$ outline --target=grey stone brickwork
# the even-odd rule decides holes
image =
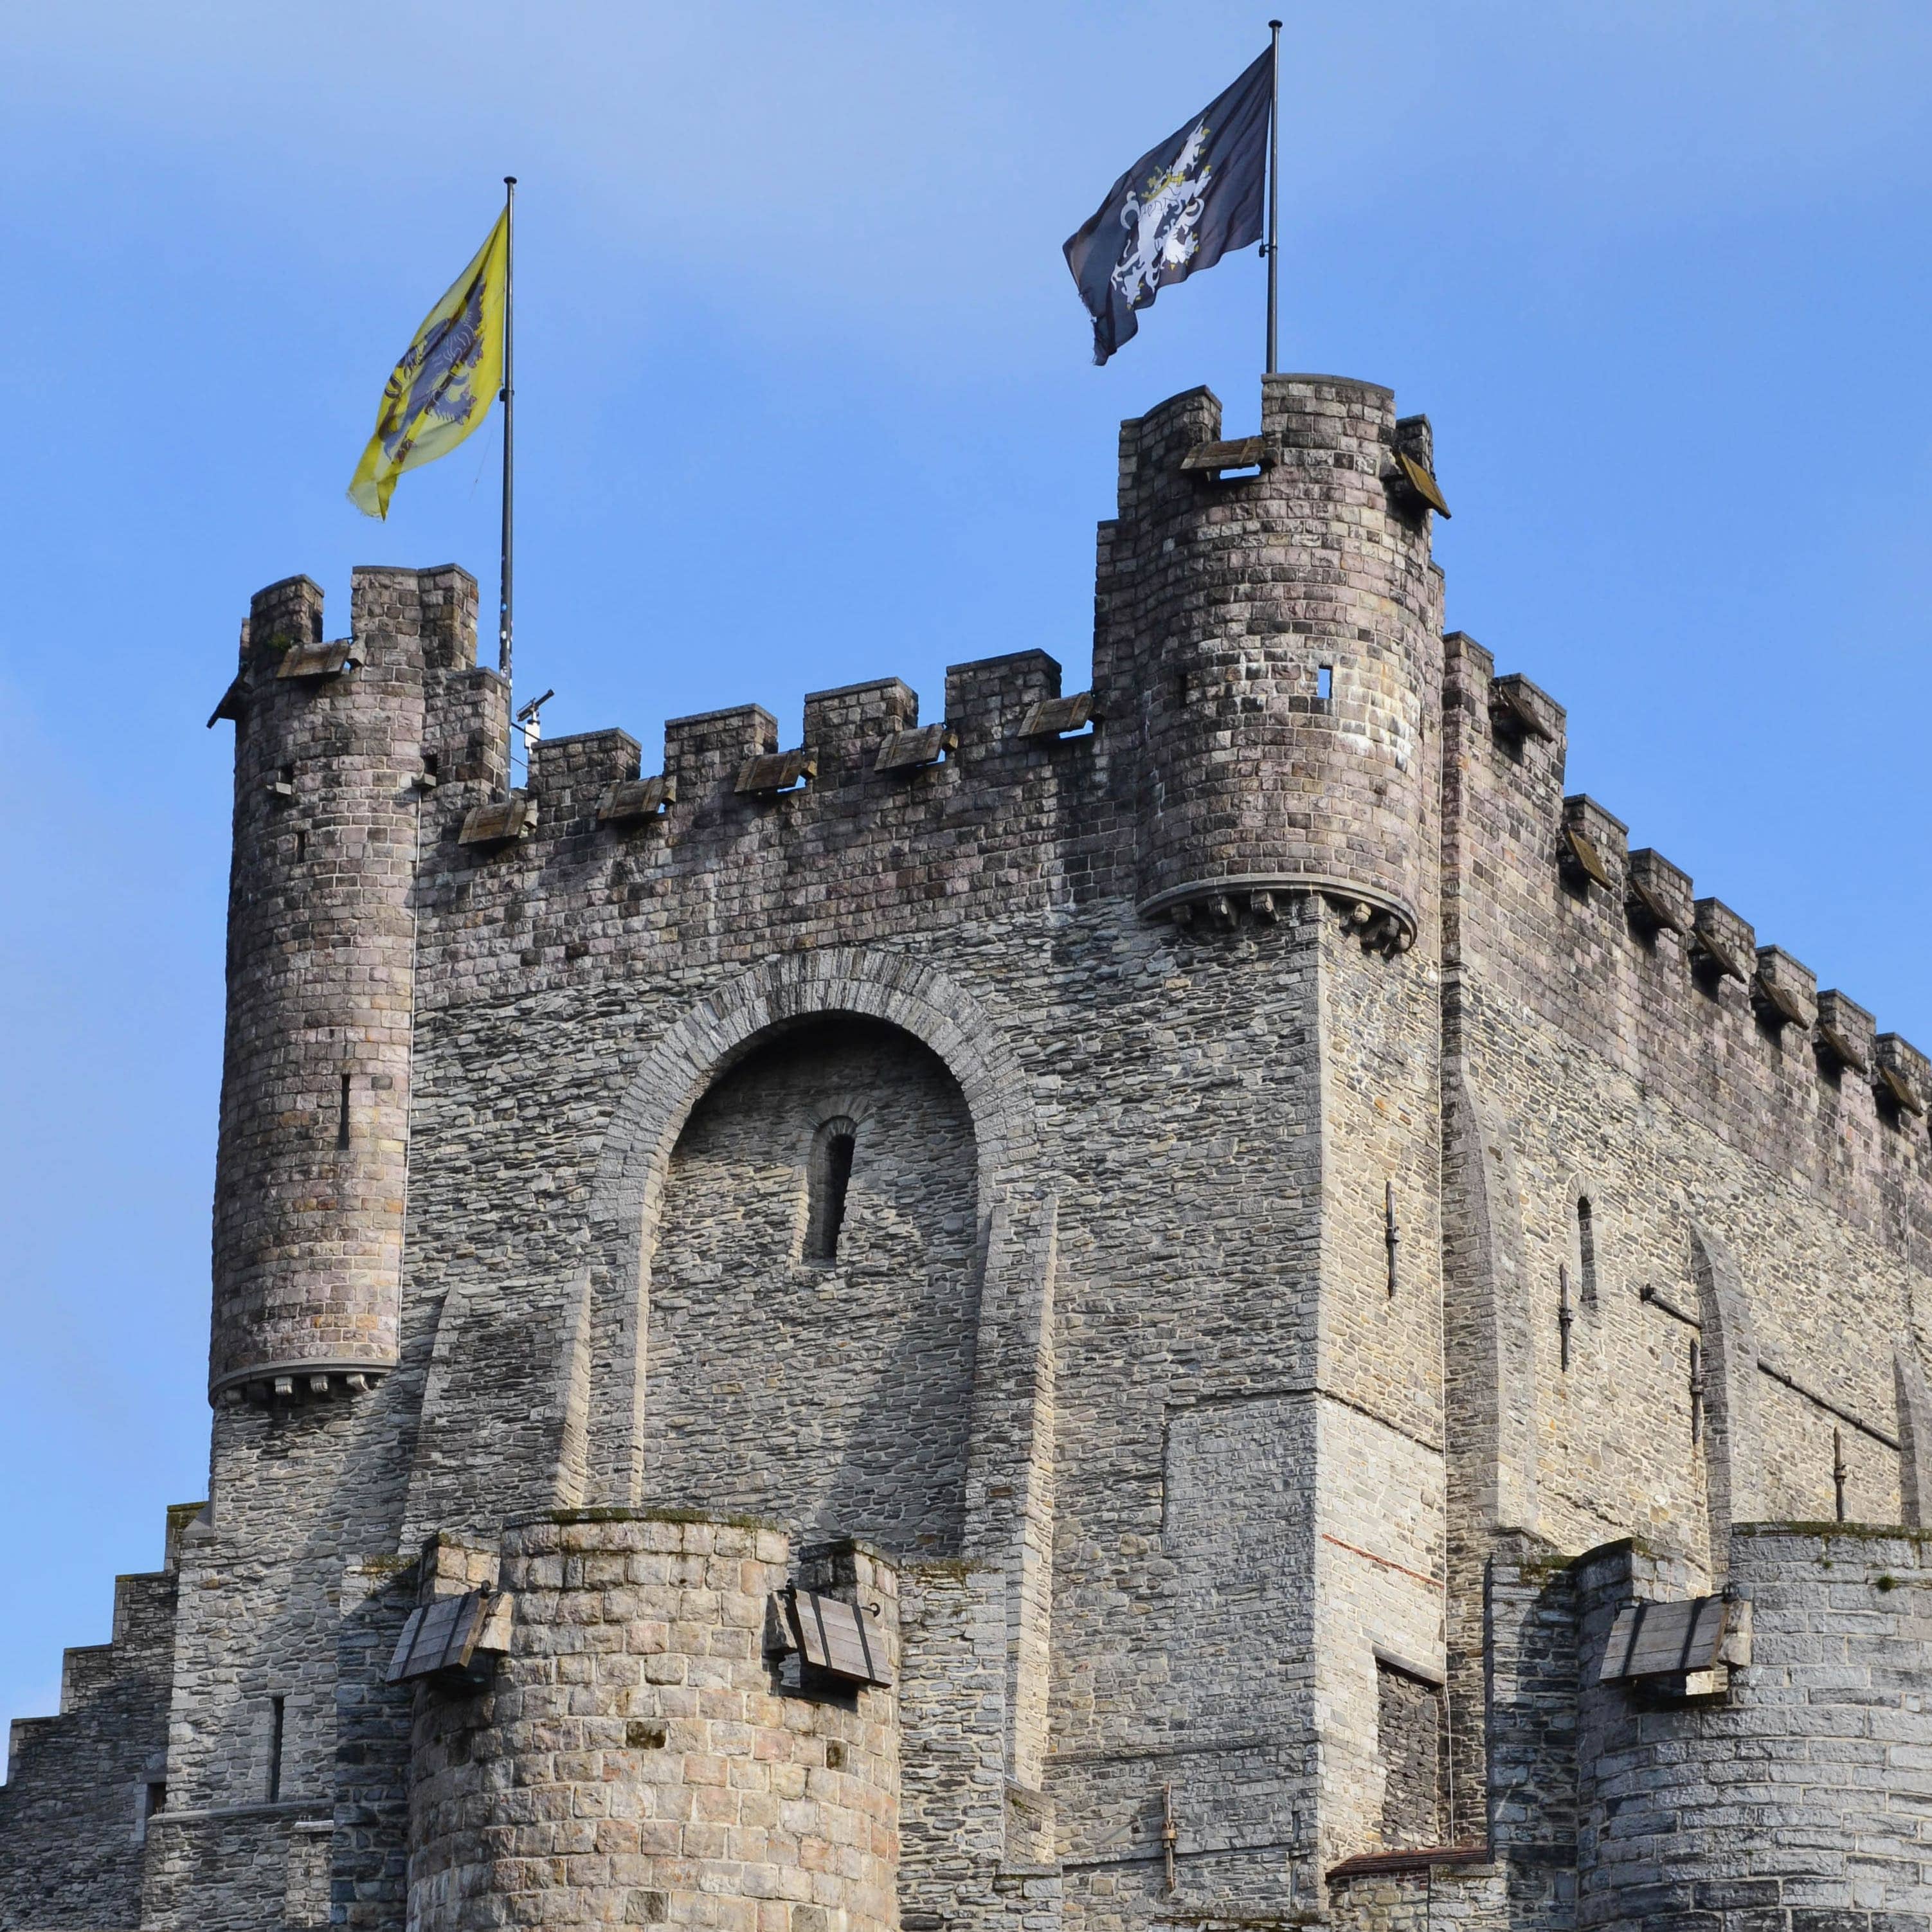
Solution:
[[[1932,1714],[1925,1706],[1932,1651],[1923,1534],[1861,1526],[1758,1525],[1737,1536],[1732,1548],[1730,1580],[1754,1610],[1751,1661],[1730,1669],[1721,1692],[1594,1682],[1613,1610],[1676,1579],[1622,1544],[1578,1567],[1584,1673],[1580,1728],[1581,1926],[1642,1922],[1664,1932],[1846,1927],[1899,1932],[1932,1924],[1932,1888],[1925,1858],[1926,1768],[1932,1764]]]
[[[784,1034],[726,1073],[693,1113],[673,1158],[653,1269],[646,1352],[656,1397],[646,1405],[642,1454],[647,1502],[776,1515],[820,1534],[859,1534],[905,1552],[956,1555],[961,1549],[976,1321],[975,1163],[971,1120],[956,1083],[934,1054],[885,1025],[832,1019]],[[849,1124],[853,1152],[834,1253],[816,1258],[808,1251],[808,1223],[830,1184],[812,1160],[841,1123]],[[735,1445],[762,1438],[768,1454],[748,1462]]]
[[[1289,1925],[1908,1932],[1928,1918],[1920,1534],[1932,1493],[1924,1363],[1932,1185],[1924,1060],[1563,781],[1563,708],[1442,620],[1424,494],[1433,436],[1376,385],[1288,375],[1264,380],[1258,442],[1225,446],[1219,402],[1196,390],[1123,427],[1118,514],[1100,526],[1091,693],[1036,650],[953,667],[932,714],[893,676],[810,695],[797,722],[748,703],[670,722],[660,759],[616,728],[543,742],[509,794],[508,689],[475,662],[475,585],[458,569],[358,571],[338,644],[306,578],[260,593],[220,714],[236,730],[235,848],[214,1276],[211,1502],[179,1514],[166,1576],[130,1582],[112,1652],[70,1670],[69,1708],[19,1727],[0,1810],[0,1927],[393,1930],[654,1924],[724,1932],[1212,1932]],[[1755,1657],[1698,1687],[1599,1682],[1606,1630],[1621,1603],[1728,1586],[1754,1606]],[[768,1649],[770,1595],[796,1583],[875,1607],[891,1684],[807,1690]],[[404,1620],[420,1605],[485,1586],[514,1598],[506,1648],[427,1682],[387,1682]]]
[[[895,1694],[884,1688],[859,1690],[851,1706],[781,1695],[764,1652],[769,1598],[793,1574],[782,1532],[734,1523],[563,1515],[512,1528],[506,1534],[500,1579],[518,1604],[514,1647],[485,1689],[428,1684],[417,1690],[412,1762],[409,1923],[428,1932],[510,1923],[716,1928],[724,1932],[877,1932],[896,1918],[900,1760]],[[845,1586],[890,1656],[898,1649],[894,1567],[859,1551]]]
[[[194,1511],[175,1511],[164,1570],[117,1578],[110,1642],[68,1650],[63,1661],[60,1714],[14,1724],[5,1784],[0,1786],[0,1846],[22,1848],[0,1862],[0,1922],[53,1928],[132,1925],[137,1917],[149,1819],[167,1804],[167,1719],[172,1673],[177,1581],[174,1558],[180,1519]]]

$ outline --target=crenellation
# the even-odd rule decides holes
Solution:
[[[1489,710],[1492,726],[1502,737],[1541,741],[1553,748],[1548,756],[1559,769],[1562,764],[1567,729],[1565,710],[1521,673],[1491,679]]]
[[[1772,1024],[1797,1027],[1808,1039],[1818,1020],[1816,974],[1775,945],[1758,947],[1751,990],[1759,1010]]]
[[[893,676],[809,694],[795,734],[755,704],[670,720],[659,772],[620,729],[539,740],[513,789],[509,686],[475,662],[476,584],[455,568],[356,571],[350,639],[324,645],[320,590],[296,578],[257,593],[221,716],[237,725],[229,1014],[215,1209],[211,1503],[170,1514],[166,1570],[117,1585],[112,1642],[69,1653],[62,1714],[18,1724],[0,1811],[0,1924],[248,1931],[642,1924],[706,1932],[1154,1932],[1333,1922],[1346,1928],[1932,1932],[1932,1886],[1912,1798],[1932,1660],[1917,1604],[1932,1462],[1932,1066],[1565,783],[1564,709],[1442,618],[1433,430],[1376,384],[1288,374],[1264,380],[1259,434],[1224,439],[1220,402],[1196,389],[1122,426],[1117,514],[1098,530],[1091,690],[1037,650],[950,667],[938,718]],[[1755,1642],[1695,1681],[1602,1674],[1616,1616],[1728,1588]],[[412,1613],[488,1590],[473,1649],[392,1666]],[[820,1595],[815,1654],[787,1604]]]
[[[636,739],[620,729],[609,729],[540,740],[530,756],[527,789],[542,808],[541,823],[546,836],[580,837],[595,830],[611,787],[637,782],[640,772],[641,748]]]
[[[1617,903],[1628,866],[1628,826],[1588,796],[1580,793],[1562,800],[1562,844],[1558,856],[1568,874],[1580,883],[1586,880],[1604,890],[1612,904]]]
[[[1695,920],[1695,895],[1692,878],[1652,848],[1646,848],[1629,854],[1627,863],[1630,908],[1642,924],[1654,932],[1666,932],[1687,944]]]
[[[1858,1075],[1868,1075],[1873,1067],[1876,1049],[1876,1023],[1873,1016],[1840,991],[1828,989],[1817,994],[1819,1042],[1832,1062]]]
[[[1901,1113],[1918,1118],[1926,1114],[1928,1096],[1932,1096],[1932,1064],[1924,1054],[1895,1033],[1878,1034],[1874,1042],[1874,1070],[1884,1097]]]
[[[250,599],[249,614],[243,629],[242,652],[244,664],[256,650],[285,651],[294,646],[320,644],[324,640],[322,589],[310,578],[299,574],[280,580],[256,592]]]
[[[1754,932],[1749,924],[1716,897],[1705,897],[1694,902],[1691,955],[1693,963],[1702,970],[1748,986],[1754,976],[1757,947]]]
[[[946,716],[961,734],[962,748],[994,751],[1017,735],[1018,722],[1035,704],[1059,698],[1063,672],[1059,662],[1042,650],[1028,650],[948,667],[946,684]]]
[[[899,680],[893,676],[806,694],[802,742],[814,748],[818,757],[819,782],[832,785],[861,781],[870,772],[880,743],[918,723],[918,695]]]
[[[760,705],[746,705],[666,720],[663,769],[676,782],[682,802],[688,807],[709,802],[722,781],[735,784],[737,772],[747,758],[775,753],[778,744],[777,720]]]

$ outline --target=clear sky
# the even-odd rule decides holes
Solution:
[[[622,724],[652,748],[664,716],[755,699],[794,732],[803,691],[896,672],[938,710],[946,662],[1037,646],[1087,675],[1093,524],[1109,513],[1117,420],[1205,381],[1238,434],[1258,418],[1263,272],[1250,252],[1166,295],[1113,364],[1099,370],[1059,248],[1127,164],[1223,87],[1264,43],[1266,7],[1164,4],[782,4],[68,0],[0,15],[0,983],[8,1036],[0,1131],[0,1719],[56,1708],[62,1646],[106,1640],[114,1573],[158,1564],[164,1504],[205,1494],[208,1220],[219,1071],[231,728],[202,724],[227,681],[250,590],[298,571],[323,584],[340,634],[352,563],[464,562],[494,592],[496,427],[401,484],[386,526],[362,519],[343,496],[389,367],[494,218],[503,173],[519,176],[519,694],[554,686],[552,733]],[[1932,1048],[1927,804],[1932,11],[1913,4],[1336,0],[1286,10],[1282,366],[1376,379],[1435,424],[1450,618],[1570,707],[1570,779],[1888,1027]]]

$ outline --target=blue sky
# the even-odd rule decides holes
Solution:
[[[0,405],[11,458],[1,469],[0,991],[10,1022],[0,1161],[1,1719],[55,1708],[62,1645],[105,1640],[113,1574],[159,1562],[164,1504],[205,1493],[207,1222],[219,1067],[230,733],[206,730],[252,589],[299,570],[323,583],[340,633],[352,563],[464,562],[494,590],[496,426],[401,486],[386,526],[362,519],[343,496],[388,367],[494,219],[502,174],[519,174],[519,687],[554,686],[553,733],[622,724],[652,747],[665,716],[756,699],[794,726],[804,690],[896,672],[938,706],[947,662],[1037,646],[1086,674],[1094,522],[1108,513],[1117,421],[1204,380],[1238,431],[1257,418],[1262,272],[1249,254],[1168,295],[1112,365],[1097,371],[1059,248],[1126,164],[1221,88],[1265,40],[1265,11],[1220,4],[67,4],[0,21]],[[1284,42],[1283,365],[1377,379],[1435,423],[1450,618],[1570,706],[1570,788],[1587,790],[1775,941],[1928,1048],[1928,694],[1932,14],[1906,4],[1364,3],[1297,8]]]

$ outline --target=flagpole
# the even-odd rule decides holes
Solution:
[[[514,451],[513,308],[513,202],[517,177],[506,176],[506,230],[504,334],[502,375],[503,434],[500,604],[499,670],[507,683],[512,675]]]
[[[1267,258],[1266,344],[1265,374],[1272,374],[1277,371],[1279,153],[1280,107],[1279,46],[1282,21],[1277,19],[1269,22],[1271,34],[1271,71]]]

